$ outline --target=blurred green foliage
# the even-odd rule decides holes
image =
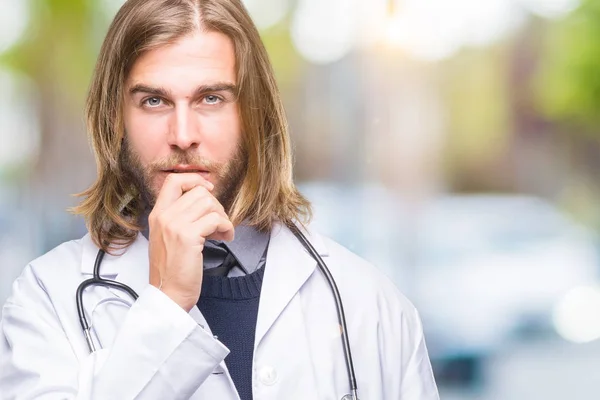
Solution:
[[[107,24],[98,1],[82,0],[36,0],[28,2],[29,10],[28,26],[22,38],[6,52],[0,54],[0,67],[17,72],[15,76],[20,75],[25,77],[33,83],[31,96],[32,112],[37,114],[40,126],[39,139],[39,155],[32,160],[25,159],[14,165],[6,165],[0,178],[4,182],[11,182],[15,184],[26,181],[41,182],[50,179],[47,174],[52,170],[59,171],[61,167],[68,171],[69,164],[60,152],[65,148],[72,153],[70,159],[77,160],[75,154],[88,153],[87,140],[81,128],[83,124],[83,106],[98,47],[95,35],[101,29],[106,29]],[[69,138],[69,145],[64,143],[65,138]]]
[[[28,29],[23,40],[6,52],[0,54],[0,65],[22,72],[34,80],[43,91],[49,84],[60,91],[59,98],[70,97],[69,105],[76,109],[80,108],[88,86],[99,47],[113,15],[106,15],[106,9],[102,7],[99,0],[37,0],[31,2],[30,19]],[[293,48],[288,27],[289,21],[287,19],[262,33],[263,39],[271,57],[280,82],[285,85],[298,76],[298,68],[305,64]]]
[[[277,80],[279,87],[284,87],[295,83],[301,75],[303,68],[306,68],[306,63],[294,48],[290,34],[289,26],[290,22],[288,17],[279,23],[261,32],[261,37],[267,50],[276,75]]]
[[[439,70],[442,92],[446,107],[448,132],[450,139],[446,145],[451,162],[448,166],[462,169],[488,162],[491,158],[500,157],[507,149],[509,137],[508,133],[512,131],[512,118],[510,106],[510,77],[508,73],[509,47],[502,43],[486,49],[471,49],[462,51],[459,56],[446,61]]]
[[[600,132],[596,128],[600,123],[600,37],[600,0],[582,0],[581,6],[565,18],[550,25],[545,33],[545,43],[538,76],[535,83],[538,103],[542,112],[551,119],[585,127],[584,131]]]
[[[61,93],[58,97],[76,107],[84,97],[93,65],[96,49],[91,36],[94,30],[89,28],[97,25],[98,7],[97,2],[85,0],[38,0],[30,2],[31,8],[29,27],[22,41],[0,57],[0,63],[26,74],[37,83],[42,91],[46,90],[55,93]]]

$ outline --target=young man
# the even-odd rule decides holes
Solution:
[[[239,0],[128,0],[115,17],[100,52],[87,103],[87,121],[98,165],[98,178],[76,211],[87,219],[89,235],[62,245],[29,264],[15,283],[12,295],[4,307],[0,333],[0,399],[97,399],[354,399],[334,296],[314,257],[293,232],[298,225],[330,269],[338,287],[345,311],[347,331],[360,398],[366,399],[438,400],[419,318],[413,306],[372,266],[335,243],[306,228],[311,208],[292,183],[290,146],[283,109],[268,58],[257,31]],[[94,285],[81,284],[98,274]]]

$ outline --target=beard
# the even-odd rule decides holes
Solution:
[[[247,155],[240,144],[233,157],[225,163],[217,163],[186,150],[175,150],[167,158],[159,160],[144,166],[139,156],[131,146],[129,142],[124,137],[119,159],[120,166],[126,182],[132,185],[137,192],[138,198],[142,203],[145,210],[149,212],[154,206],[162,185],[154,185],[157,176],[179,164],[200,166],[216,178],[213,182],[214,186],[212,193],[224,208],[228,215],[245,176],[247,161]]]

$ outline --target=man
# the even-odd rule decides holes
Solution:
[[[419,318],[413,306],[374,267],[307,227],[311,207],[293,185],[289,140],[283,109],[268,58],[257,31],[239,0],[128,0],[116,15],[100,52],[87,103],[87,121],[98,165],[98,178],[76,210],[87,219],[89,235],[62,245],[29,264],[15,283],[12,294],[3,309],[0,340],[0,398],[5,399],[189,399],[353,399],[334,297],[315,260],[292,231],[298,225],[334,275],[342,299],[359,395],[364,399],[438,400]],[[98,284],[87,285],[96,270]]]

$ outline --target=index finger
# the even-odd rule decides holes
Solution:
[[[156,200],[155,207],[162,211],[167,208],[188,191],[198,186],[205,186],[210,192],[214,187],[214,185],[199,174],[195,173],[171,173],[166,178]]]

